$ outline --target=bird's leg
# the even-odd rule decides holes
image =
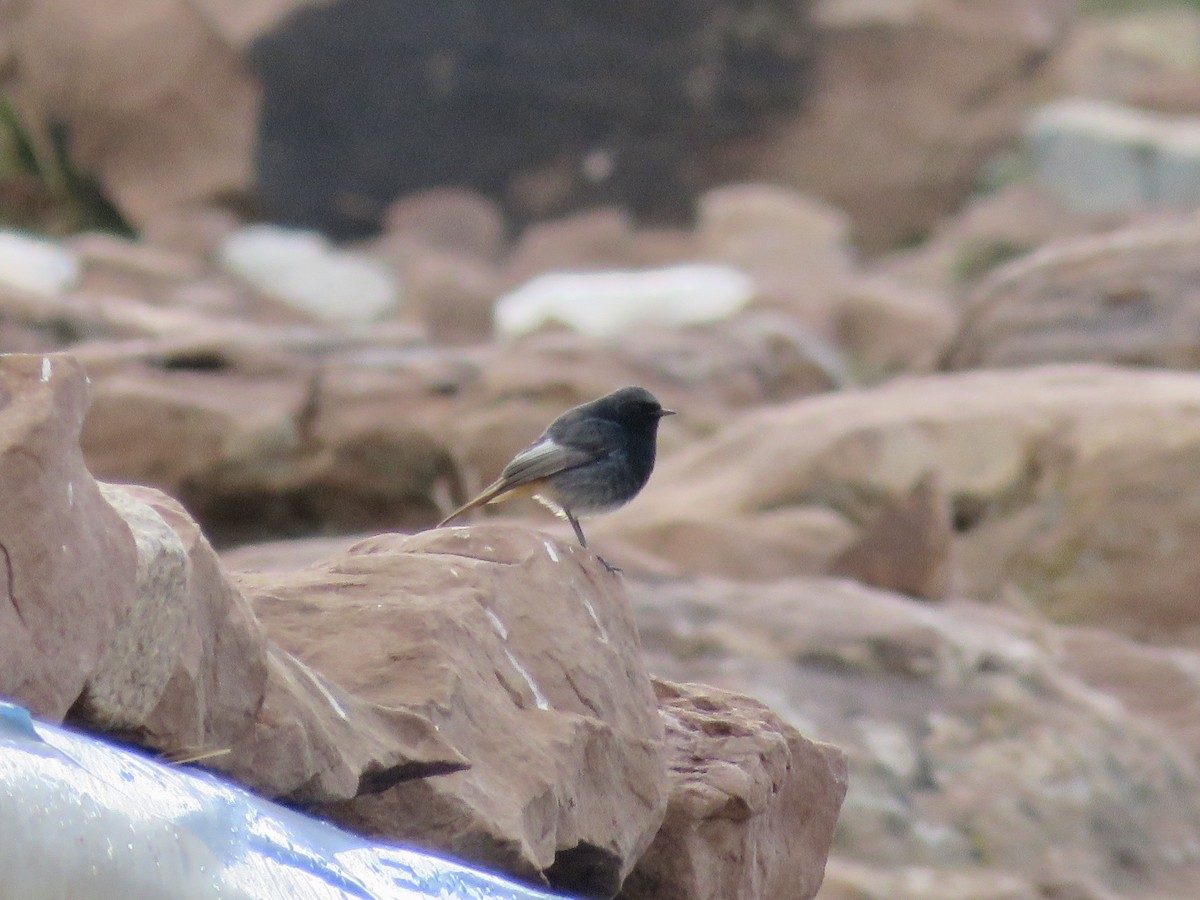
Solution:
[[[564,510],[564,514],[572,526],[582,548],[588,548],[587,542],[579,522],[569,510]]]
[[[587,542],[579,522],[570,511],[564,509],[564,514],[572,526],[581,546],[586,549],[588,548]],[[597,554],[597,558],[608,572],[615,574],[621,573],[623,571],[618,567],[613,566]]]

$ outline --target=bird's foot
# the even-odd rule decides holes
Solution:
[[[614,566],[608,563],[604,558],[597,555],[597,558],[607,571],[612,574],[620,574],[624,572],[620,567]]]

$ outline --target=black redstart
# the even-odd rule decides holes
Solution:
[[[664,408],[644,387],[627,387],[569,410],[553,421],[538,439],[515,456],[502,471],[501,476],[478,495],[438,524],[440,528],[474,507],[519,496],[532,496],[570,522],[582,547],[588,546],[577,516],[599,514],[620,507],[634,498],[648,481],[655,463],[657,430],[660,419],[675,412]],[[608,571],[621,571],[600,559]]]

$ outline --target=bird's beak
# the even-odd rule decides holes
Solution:
[[[663,408],[658,411],[658,415],[660,418],[666,416],[675,415],[676,411],[669,409]]]

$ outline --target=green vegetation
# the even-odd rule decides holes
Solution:
[[[1018,148],[1012,148],[996,154],[985,163],[977,174],[971,190],[972,198],[996,193],[1013,185],[1031,179],[1034,171],[1032,161],[1027,152]]]
[[[57,235],[88,229],[98,229],[132,235],[132,230],[116,209],[105,197],[94,180],[79,173],[69,159],[67,134],[61,129],[51,129],[43,136],[25,123],[12,103],[0,96],[0,227],[16,228]]]
[[[1005,263],[1028,253],[1033,248],[1015,242],[1003,239],[968,242],[960,249],[953,265],[953,277],[957,284],[966,285],[977,281],[994,269]]]
[[[1200,10],[1200,0],[1081,0],[1079,7],[1080,11],[1085,14],[1093,14],[1108,15],[1141,12],[1157,8],[1185,7]]]

